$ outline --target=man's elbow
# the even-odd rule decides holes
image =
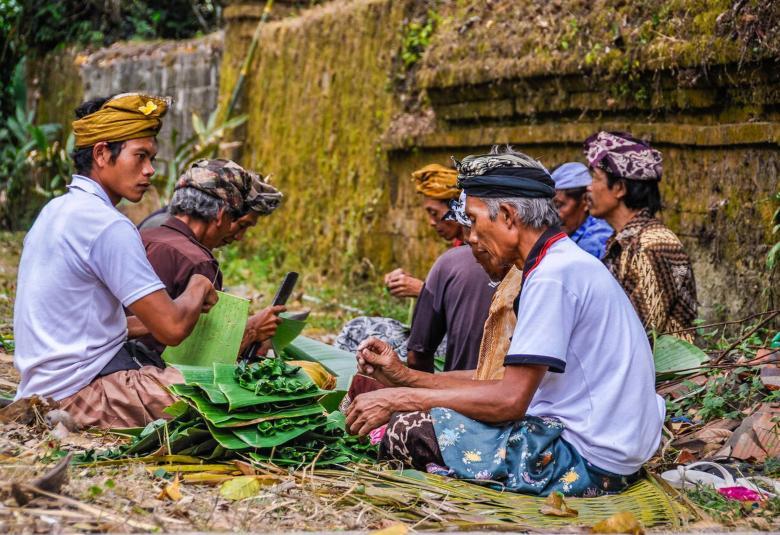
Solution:
[[[516,421],[524,418],[526,414],[527,406],[522,396],[515,394],[508,394],[506,395],[501,395],[495,405],[496,409],[495,414],[497,422],[501,422]]]
[[[186,329],[184,325],[174,325],[167,328],[161,329],[159,333],[154,333],[154,336],[158,341],[167,346],[177,346],[185,340],[190,335],[190,330]]]

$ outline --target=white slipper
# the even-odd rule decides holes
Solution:
[[[685,466],[681,465],[675,470],[669,470],[660,475],[668,484],[674,488],[683,489],[687,487],[694,487],[697,485],[705,485],[712,486],[717,489],[724,487],[732,487],[737,485],[729,472],[724,468],[716,463],[701,461]],[[692,470],[697,466],[714,468],[720,473],[722,477],[699,470]]]

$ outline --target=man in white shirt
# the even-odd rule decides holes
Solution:
[[[148,261],[137,229],[114,206],[123,198],[137,203],[150,185],[157,148],[156,138],[168,105],[165,99],[136,94],[126,94],[107,99],[99,99],[83,103],[76,111],[78,119],[73,124],[77,147],[73,154],[76,172],[66,194],[46,204],[26,237],[20,263],[14,317],[15,349],[14,362],[22,377],[16,399],[35,395],[53,397],[81,426],[140,426],[165,415],[162,411],[173,399],[163,386],[181,380],[180,374],[127,342],[129,338],[148,331],[169,345],[177,345],[191,332],[202,310],[207,311],[218,299],[210,280],[195,275],[183,295],[172,301]],[[133,315],[127,318],[125,308]]]
[[[470,156],[457,163],[459,182],[467,197],[466,212],[472,224],[468,242],[486,251],[501,264],[510,262],[523,271],[522,289],[516,304],[518,320],[506,358],[503,380],[471,381],[454,376],[423,374],[403,367],[388,346],[375,338],[363,344],[357,354],[359,370],[392,387],[358,396],[347,412],[347,425],[353,433],[364,434],[388,422],[379,455],[400,460],[422,469],[468,479],[500,482],[509,490],[542,496],[557,491],[570,495],[588,496],[621,491],[637,478],[640,466],[650,458],[659,444],[665,408],[655,391],[652,354],[640,320],[619,284],[598,260],[581,249],[557,228],[558,218],[552,201],[555,185],[544,166],[523,154],[495,149],[490,155]]]

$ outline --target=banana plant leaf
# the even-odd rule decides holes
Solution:
[[[214,368],[215,382],[228,401],[229,410],[233,410],[270,403],[274,403],[321,397],[328,392],[316,388],[311,391],[295,394],[265,395],[257,395],[253,392],[240,386],[235,380],[235,366],[215,363]],[[303,381],[307,381],[313,384],[310,378],[303,372],[299,371],[297,377]]]
[[[281,322],[278,326],[275,334],[271,340],[272,346],[274,350],[280,352],[287,348],[294,339],[300,335],[306,325],[306,321],[302,320],[292,319],[286,312],[279,315]]]
[[[172,364],[203,365],[208,365],[214,362],[221,362],[230,363],[236,360],[246,326],[249,308],[249,300],[221,292],[217,292],[219,296],[219,302],[207,313],[201,315],[192,332],[182,343],[174,347],[170,346],[163,352],[162,356],[165,361]]]
[[[259,431],[257,427],[245,427],[232,429],[233,434],[243,441],[249,446],[255,448],[269,448],[278,446],[286,443],[298,437],[323,425],[323,419],[304,419],[297,425],[291,429],[267,435]]]
[[[280,466],[294,466],[296,467],[310,464],[316,460],[315,466],[327,466],[337,464],[345,464],[350,462],[350,457],[340,452],[327,449],[317,448],[310,448],[298,446],[292,446],[290,447],[284,447],[271,450],[260,450],[256,452],[250,452],[249,457],[256,462],[267,463],[271,463]]]
[[[655,341],[653,354],[657,378],[662,379],[677,375],[684,375],[693,373],[703,364],[709,359],[706,353],[691,343],[670,335],[664,335],[657,338]]]
[[[227,450],[234,450],[238,451],[242,450],[249,449],[251,446],[239,438],[230,430],[221,429],[207,423],[208,428],[214,438],[219,444],[219,445]]]
[[[174,365],[182,374],[185,380],[185,383],[189,385],[194,384],[205,384],[209,385],[214,384],[214,376],[213,365],[203,366],[193,366],[180,364]]]
[[[212,404],[195,387],[187,385],[172,385],[170,388],[173,393],[189,401],[207,421],[218,427],[235,427],[252,425],[271,420],[315,415],[324,413],[324,408],[316,403],[300,407],[296,407],[279,410],[261,411],[250,410],[246,411],[230,411],[225,407]]]
[[[356,358],[354,354],[303,336],[298,336],[286,349],[286,353],[290,355],[297,360],[306,360],[318,362],[336,377],[336,390],[348,391],[351,379],[357,372]]]

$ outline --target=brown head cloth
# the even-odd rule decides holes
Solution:
[[[111,142],[156,136],[162,125],[162,118],[167,111],[169,104],[169,99],[160,97],[141,95],[136,93],[128,93],[113,97],[109,100],[97,111],[72,122],[76,148],[83,148],[91,146],[99,142]]]
[[[457,199],[460,194],[460,190],[457,186],[457,173],[454,169],[448,168],[438,164],[430,164],[412,173],[412,177],[416,182],[416,188],[419,193],[431,198],[441,200],[446,200]]]

